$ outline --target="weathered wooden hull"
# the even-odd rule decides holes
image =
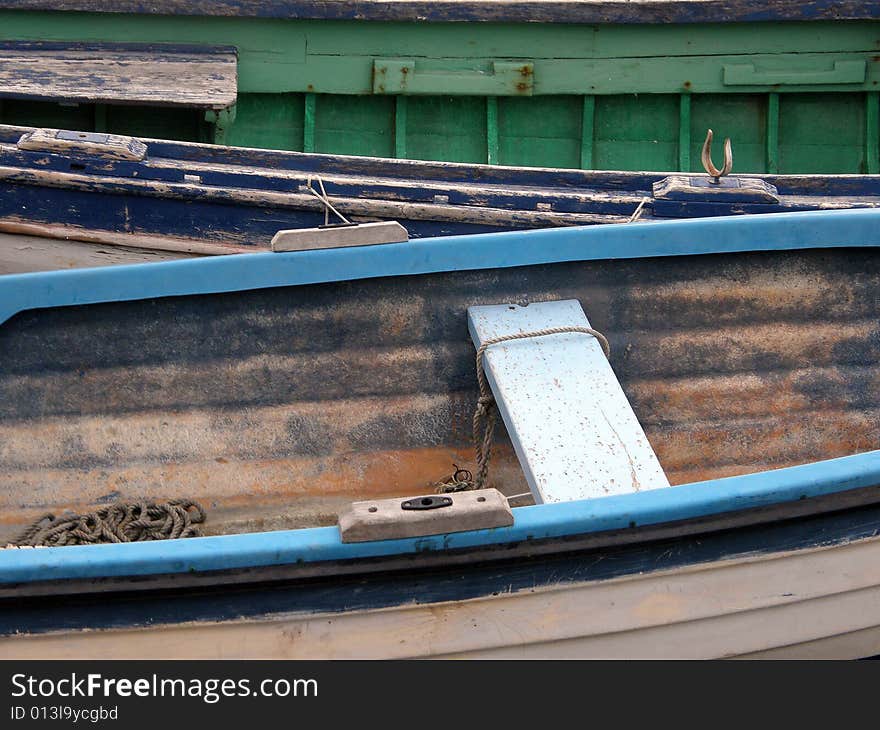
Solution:
[[[717,656],[779,650],[800,644],[818,652],[873,654],[880,609],[875,605],[880,456],[877,431],[880,349],[880,212],[868,210],[704,219],[640,226],[608,226],[441,239],[343,250],[241,256],[0,277],[0,541],[49,508],[83,510],[120,499],[186,497],[201,500],[209,510],[208,537],[154,543],[0,551],[0,634],[11,652],[78,652],[89,638],[106,653],[120,635],[144,647],[151,629],[177,636],[195,654],[199,635],[218,652],[305,655],[378,655],[532,654]],[[331,524],[350,501],[425,493],[457,464],[471,463],[470,418],[476,393],[465,312],[470,304],[536,301],[575,297],[612,344],[611,363],[674,487],[600,499],[516,508],[512,528],[343,545]],[[508,495],[525,491],[523,476],[505,434],[499,433],[489,483]],[[425,621],[431,629],[401,645]],[[774,628],[761,639],[757,622]]]
[[[763,176],[762,181],[774,191],[773,201],[744,198],[720,191],[696,189],[697,196],[689,200],[669,199],[661,190],[670,173],[605,173],[542,169],[510,168],[262,151],[144,139],[130,142],[146,146],[144,160],[113,160],[97,152],[23,148],[19,140],[36,130],[0,125],[0,232],[140,250],[169,257],[236,253],[267,249],[274,234],[280,229],[318,226],[326,221],[324,203],[302,188],[310,182],[317,189],[319,177],[335,208],[353,221],[397,220],[413,238],[583,225],[646,222],[682,218],[870,207],[880,206],[880,176]],[[19,266],[0,264],[0,273],[57,268],[55,252],[34,247]],[[705,174],[684,179],[703,182]]]
[[[641,547],[635,560],[623,550],[607,550],[581,556],[582,563],[621,563],[616,572],[635,571],[628,574],[577,580],[562,562],[532,569],[534,581],[528,588],[521,585],[527,566],[496,567],[486,582],[499,589],[478,597],[442,600],[443,586],[455,581],[448,576],[421,579],[410,599],[383,608],[309,611],[293,591],[280,590],[284,598],[273,602],[254,590],[236,603],[252,602],[266,611],[201,619],[191,616],[200,599],[189,597],[190,615],[168,621],[168,611],[153,612],[149,600],[135,612],[123,604],[124,621],[108,621],[106,609],[68,599],[54,613],[39,607],[31,620],[42,624],[40,633],[0,637],[0,649],[7,658],[262,658],[287,659],[420,658],[644,658],[863,658],[880,652],[880,538],[864,535],[878,526],[876,509],[840,520],[809,520],[786,532],[787,550],[773,552],[773,539],[779,528],[764,529],[757,541],[745,531],[727,544],[741,550],[727,557],[701,555],[705,562],[680,558],[698,550],[685,540]],[[382,576],[370,576],[349,589],[375,596],[395,591]],[[819,529],[823,539],[796,537],[794,533]],[[712,546],[717,537],[701,535],[704,546]],[[172,594],[164,601],[184,604]],[[546,583],[546,572],[554,569],[554,578]],[[201,601],[223,602],[216,596]]]

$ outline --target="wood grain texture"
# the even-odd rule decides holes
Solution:
[[[153,262],[190,257],[187,253],[175,252],[164,252],[80,242],[48,239],[35,236],[0,233],[0,275],[73,268],[87,268],[103,266]]]
[[[154,0],[147,4],[139,0],[119,0],[110,5],[99,0],[6,0],[0,3],[0,9],[9,9],[174,15],[350,20],[539,22],[546,23],[624,23],[631,24],[846,19],[880,18],[880,5],[860,0],[812,0],[796,3],[780,0],[533,0],[441,0],[434,2],[419,0],[228,0],[221,2],[210,0]]]
[[[159,46],[141,48],[105,46],[64,48],[62,44],[36,44],[6,44],[0,50],[0,98],[31,99],[74,102],[95,102],[222,109],[235,104],[237,93],[237,61],[235,51],[230,49],[183,50],[163,49]]]
[[[818,529],[827,544],[777,551],[741,551],[701,562],[684,560],[693,543],[683,541],[639,548],[642,571],[611,577],[600,575],[607,565],[628,562],[626,551],[580,555],[581,573],[576,578],[557,561],[548,563],[543,572],[555,569],[552,582],[533,580],[541,569],[531,565],[458,568],[457,574],[428,577],[410,568],[406,578],[378,579],[336,586],[318,582],[312,592],[322,591],[325,603],[335,602],[336,611],[311,609],[304,590],[276,589],[274,612],[255,615],[242,605],[257,603],[253,594],[208,595],[198,606],[206,613],[186,622],[171,613],[184,602],[177,596],[110,602],[118,614],[104,625],[82,630],[84,612],[97,613],[94,601],[84,609],[82,600],[54,608],[68,613],[63,624],[45,604],[9,612],[7,623],[39,625],[28,633],[6,631],[0,642],[0,648],[9,659],[225,658],[322,659],[402,658],[722,658],[777,650],[795,658],[857,658],[880,652],[877,634],[880,537],[863,537],[850,542]],[[461,584],[470,585],[479,577],[492,595],[462,596]],[[459,595],[442,601],[438,588],[443,582],[459,584]],[[392,593],[395,604],[377,609],[361,605],[368,600],[385,598]],[[872,637],[868,643],[834,640],[868,631]],[[220,607],[240,609],[237,616],[217,616]],[[702,543],[718,542],[716,536],[699,536]],[[523,587],[525,576],[534,581]]]
[[[147,149],[145,144],[130,137],[115,135],[80,132],[70,132],[62,130],[36,129],[22,136],[17,145],[19,149],[48,152],[70,155],[82,155],[99,159],[124,160],[139,161],[145,158]]]

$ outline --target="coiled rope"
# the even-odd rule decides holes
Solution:
[[[133,542],[194,537],[201,535],[198,525],[206,521],[206,511],[196,502],[189,500],[172,500],[162,503],[137,502],[127,503],[117,503],[89,513],[57,517],[50,513],[42,516],[26,529],[13,544],[19,546],[58,546]]]
[[[486,341],[478,348],[476,355],[476,371],[479,390],[479,395],[472,422],[472,427],[477,471],[475,477],[469,470],[457,467],[452,477],[438,485],[437,491],[443,493],[480,489],[484,487],[488,474],[492,446],[497,418],[497,405],[486,376],[483,364],[485,352],[491,346],[508,341],[540,337],[558,334],[577,333],[591,335],[598,340],[606,357],[610,357],[610,345],[606,337],[600,332],[592,328],[583,326],[569,326],[552,328],[500,336]]]

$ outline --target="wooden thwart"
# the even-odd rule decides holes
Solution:
[[[484,354],[484,370],[536,503],[557,502],[629,493],[669,486],[669,482],[596,337],[581,333],[564,333],[491,344]],[[567,300],[531,304],[524,306],[510,304],[469,307],[469,328],[476,347],[500,336],[564,327],[590,327],[579,301]]]
[[[68,102],[119,104],[143,104],[220,110],[235,105],[237,96],[237,56],[234,47],[164,47],[153,45],[138,47],[132,44],[108,44],[104,46],[88,46],[41,43],[3,44],[0,48],[0,98],[21,98]]]

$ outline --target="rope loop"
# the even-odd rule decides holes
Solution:
[[[207,520],[206,512],[202,506],[191,500],[171,500],[162,503],[139,502],[117,503],[90,513],[57,517],[50,513],[43,515],[22,532],[14,544],[20,546],[58,546],[132,542],[193,537],[201,536],[198,526]]]
[[[483,489],[487,479],[497,417],[497,405],[486,376],[483,363],[485,353],[489,347],[504,342],[561,334],[576,333],[590,335],[598,341],[606,357],[610,359],[610,345],[606,337],[600,332],[590,327],[582,326],[568,326],[551,328],[501,336],[487,340],[476,351],[476,371],[479,393],[472,421],[472,429],[476,463],[477,467],[476,474],[472,479],[464,480],[456,478],[461,471],[470,472],[457,468],[452,478],[438,484],[438,492],[448,492]]]

